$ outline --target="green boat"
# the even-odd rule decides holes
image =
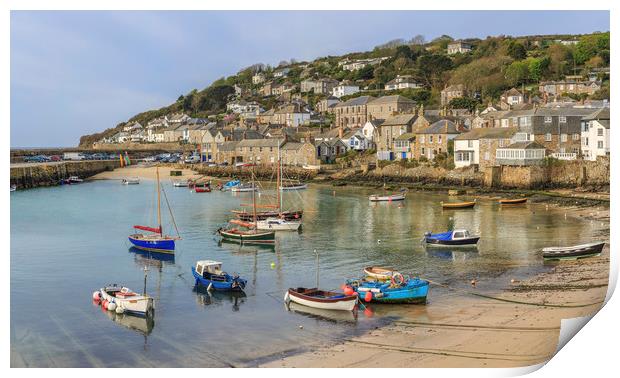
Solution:
[[[218,229],[218,232],[224,239],[237,242],[248,244],[271,244],[275,243],[275,231],[265,231],[267,232],[252,230],[240,230],[236,228],[226,229]]]

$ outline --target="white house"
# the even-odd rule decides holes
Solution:
[[[583,118],[581,122],[581,149],[583,157],[586,160],[596,161],[597,157],[602,156],[608,156],[610,152],[610,119],[609,108],[602,108]]]
[[[341,139],[342,141],[347,147],[350,150],[364,151],[370,149],[373,143],[364,137],[362,129],[358,129],[345,133]]]
[[[411,89],[422,88],[422,86],[414,80],[412,76],[408,75],[398,75],[395,79],[391,80],[385,84],[384,88],[387,92],[387,90],[395,90],[413,88]]]
[[[148,128],[147,131],[147,135],[146,140],[149,142],[161,143],[164,142],[164,131],[162,127],[158,128]]]
[[[280,78],[287,77],[290,71],[290,68],[283,68],[274,72],[273,75],[276,78]]]
[[[356,93],[360,91],[359,86],[351,84],[344,83],[340,83],[340,84],[334,87],[332,93],[334,97],[341,98],[341,97]]]
[[[385,120],[379,119],[374,119],[366,122],[362,128],[362,135],[370,142],[371,146],[374,146],[376,141],[375,140],[379,132],[379,128],[384,121]]]
[[[132,133],[136,131],[136,130],[140,130],[142,129],[142,125],[138,122],[133,122],[123,127],[123,131],[127,132],[128,133]]]
[[[252,83],[255,85],[263,83],[265,80],[265,75],[261,72],[259,72],[252,76]]]
[[[252,115],[256,116],[256,115],[260,114],[261,110],[260,104],[254,101],[250,102],[245,101],[241,100],[237,101],[231,102],[227,104],[227,110],[232,112],[236,114],[241,114],[247,117]]]
[[[459,53],[467,53],[471,51],[473,47],[469,44],[461,41],[456,41],[448,44],[447,49],[448,56],[449,55],[451,55]]]
[[[526,133],[518,133],[516,128],[477,128],[463,134],[459,135],[454,138],[454,163],[456,168],[466,167],[472,165],[493,165],[492,157],[495,157],[497,149],[504,147],[514,142],[529,140],[529,135],[516,135]]]
[[[502,94],[500,100],[508,105],[512,106],[521,104],[524,102],[524,98],[523,94],[516,89],[512,88]]]

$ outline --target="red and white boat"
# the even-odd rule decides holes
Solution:
[[[401,201],[405,200],[405,194],[392,194],[390,195],[373,195],[369,196],[369,200],[372,202],[384,202]]]

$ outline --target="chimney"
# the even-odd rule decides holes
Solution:
[[[341,125],[339,128],[339,132],[338,134],[340,139],[344,138],[343,137],[343,128]]]

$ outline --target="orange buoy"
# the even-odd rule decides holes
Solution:
[[[349,296],[353,295],[354,291],[350,286],[345,286],[344,290],[344,294],[348,296]]]
[[[366,292],[364,299],[366,302],[370,302],[372,299],[372,292],[368,291],[369,292]]]

